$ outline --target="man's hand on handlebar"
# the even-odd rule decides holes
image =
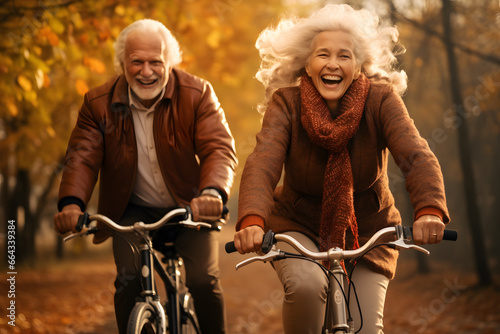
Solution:
[[[83,213],[78,205],[74,204],[70,204],[63,207],[62,211],[58,213],[54,216],[54,229],[59,233],[63,235],[69,232],[77,233],[76,226],[79,218]]]
[[[222,215],[223,211],[223,203],[221,198],[216,197],[209,195],[203,195],[192,199],[190,205],[192,212],[192,220],[196,222],[203,221],[215,221],[219,219]]]
[[[440,218],[434,215],[424,215],[419,218],[413,223],[413,240],[416,245],[427,244],[437,244],[443,240],[443,236],[445,228],[445,224],[441,220]]]
[[[259,252],[262,246],[264,231],[261,226],[255,225],[251,225],[237,232],[234,237],[234,245],[238,252],[242,254],[253,252]]]

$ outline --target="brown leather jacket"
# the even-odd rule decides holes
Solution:
[[[160,168],[166,184],[179,205],[186,205],[203,189],[212,187],[218,189],[226,201],[229,196],[237,163],[234,142],[222,109],[211,86],[208,82],[180,70],[173,68],[170,74],[164,95],[154,111],[154,137]],[[86,94],[76,124],[69,141],[59,195],[59,207],[66,198],[77,198],[86,206],[91,196],[100,171],[98,211],[116,221],[121,217],[129,201],[133,188],[137,171],[137,150],[132,117],[129,106],[127,81],[124,76],[120,76],[93,90]]]
[[[240,186],[237,230],[245,216],[254,215],[262,217],[265,222],[265,229],[271,229],[276,232],[299,231],[318,241],[324,174],[328,154],[323,148],[312,144],[300,121],[301,101],[298,86],[277,90],[264,116],[262,129],[257,136],[257,143],[254,152],[247,158]],[[401,218],[390,190],[387,169],[389,150],[406,178],[406,184],[415,212],[427,207],[433,207],[443,211],[445,223],[449,221],[442,175],[438,161],[415,127],[400,97],[387,85],[380,83],[372,83],[359,129],[349,146],[355,189],[354,202],[359,232],[359,243],[363,244],[379,229],[401,223]],[[379,247],[367,255],[364,259],[372,269],[390,278],[394,276],[398,254],[395,250]],[[282,185],[277,187],[284,165],[285,171]],[[413,222],[404,222],[409,226]]]

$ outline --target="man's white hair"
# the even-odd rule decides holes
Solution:
[[[168,63],[169,67],[177,66],[182,60],[180,48],[178,43],[169,30],[165,26],[165,25],[158,21],[150,19],[143,19],[134,22],[122,30],[114,44],[115,53],[113,62],[116,73],[121,75],[123,72],[123,67],[125,52],[125,46],[128,34],[133,31],[139,31],[145,34],[159,34],[165,43],[165,52],[164,56]]]

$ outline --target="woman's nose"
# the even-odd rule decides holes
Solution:
[[[338,63],[335,59],[335,57],[334,59],[333,57],[329,59],[326,65],[327,68],[333,70],[337,69],[338,67]]]

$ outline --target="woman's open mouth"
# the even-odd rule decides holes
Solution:
[[[341,76],[327,74],[322,76],[321,79],[326,85],[333,85],[338,84],[343,80]]]

